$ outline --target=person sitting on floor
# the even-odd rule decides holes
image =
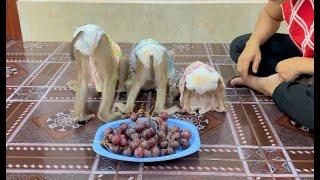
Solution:
[[[237,63],[237,70],[241,76],[231,80],[231,84],[235,86],[246,86],[273,98],[276,105],[286,114],[291,118],[293,124],[300,124],[303,130],[308,132],[314,130],[314,86],[313,82],[308,84],[297,81],[297,78],[302,76],[313,76],[314,72],[314,0],[269,0],[262,11],[252,34],[246,34],[238,37],[232,41],[230,48],[230,55],[233,61]],[[282,34],[276,33],[280,26],[281,20],[286,22],[289,34]]]

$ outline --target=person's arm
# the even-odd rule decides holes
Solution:
[[[264,43],[275,33],[276,33],[280,26],[281,21],[283,20],[281,7],[277,4],[269,1],[265,6],[260,15],[258,19],[253,32],[250,38],[247,42],[244,50],[240,56],[237,65],[237,69],[242,78],[246,78],[248,74],[248,70],[251,63],[253,61],[252,72],[256,73],[261,60],[260,46]]]
[[[296,79],[299,75],[304,74],[313,75],[314,73],[314,58],[300,57],[295,57],[287,59],[279,62],[276,67],[276,70],[282,78],[286,81],[288,81]]]
[[[301,74],[305,74],[312,75],[314,74],[314,58],[313,58],[297,57],[297,60],[301,62],[300,66],[298,68]]]
[[[259,46],[266,42],[271,36],[277,32],[280,26],[281,21],[283,21],[282,12],[281,6],[277,4],[270,1],[265,5],[265,6],[260,14],[260,15],[257,21],[253,32],[248,42],[249,43],[254,42],[252,43],[257,43]]]

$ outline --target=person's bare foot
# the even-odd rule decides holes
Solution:
[[[283,82],[283,80],[278,74],[274,74],[267,77],[262,77],[250,76],[250,75],[245,79],[241,78],[243,77],[238,77],[231,80],[231,84],[235,86],[236,85],[243,85],[253,89],[262,93],[269,96],[272,96],[274,90],[277,86]]]

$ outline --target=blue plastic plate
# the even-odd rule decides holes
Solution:
[[[104,135],[104,130],[109,127],[115,128],[119,126],[122,122],[126,122],[130,125],[134,123],[129,119],[123,119],[125,120],[112,121],[114,122],[107,123],[103,125],[97,130],[94,141],[93,142],[93,149],[96,153],[109,158],[123,161],[140,162],[150,162],[163,161],[175,159],[187,156],[199,150],[200,146],[200,140],[199,133],[197,129],[193,124],[177,119],[168,119],[167,123],[169,127],[176,125],[181,128],[189,130],[191,132],[190,147],[186,149],[177,149],[175,153],[170,155],[163,156],[157,157],[141,158],[137,158],[133,156],[132,157],[128,157],[123,155],[115,154],[109,151],[102,146],[101,143],[103,141]]]

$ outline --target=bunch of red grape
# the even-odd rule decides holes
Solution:
[[[139,111],[138,115],[137,113],[132,113],[130,117],[134,124],[130,126],[126,123],[121,123],[119,127],[115,128],[107,128],[104,133],[105,137],[102,143],[105,148],[110,151],[117,154],[122,154],[126,156],[134,156],[139,158],[146,157],[156,157],[174,154],[176,150],[181,149],[179,148],[185,149],[190,146],[189,141],[191,137],[190,131],[181,129],[177,126],[168,127],[167,123],[168,115],[166,112],[160,113],[160,117],[149,117]]]

